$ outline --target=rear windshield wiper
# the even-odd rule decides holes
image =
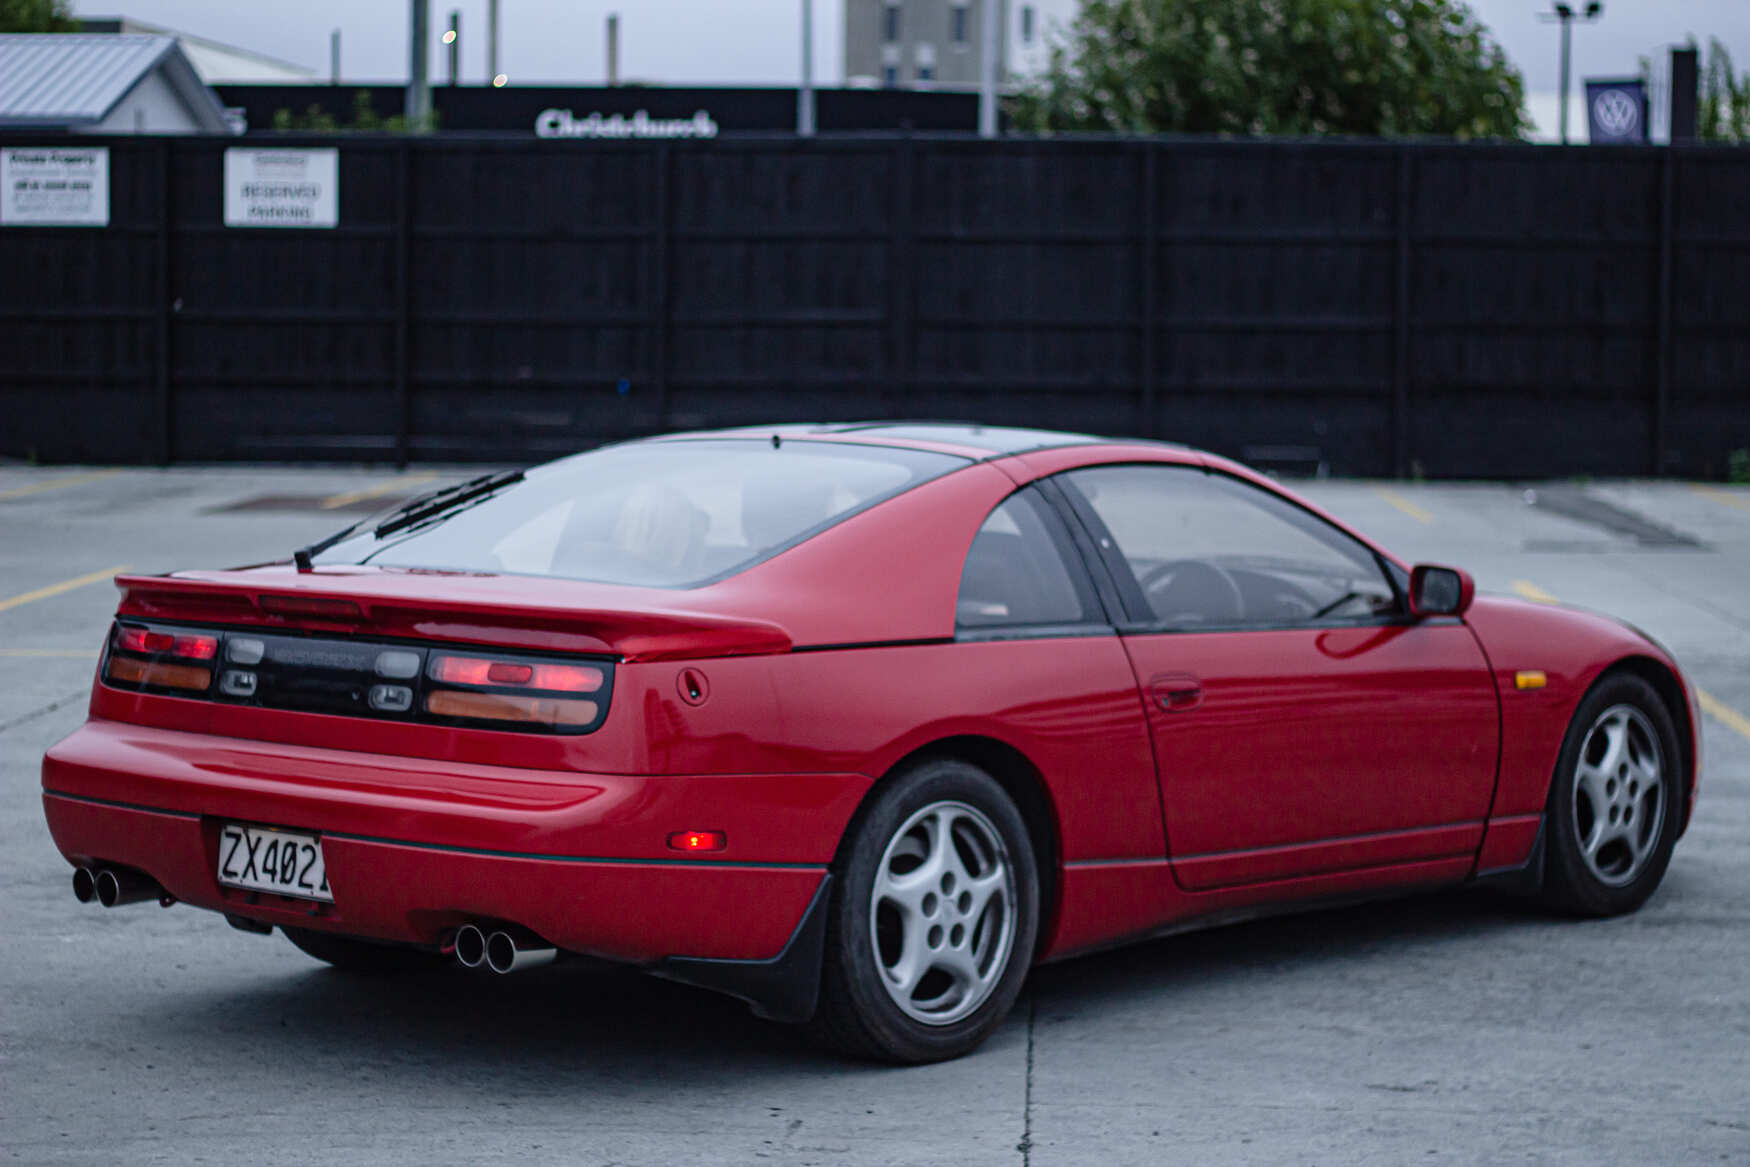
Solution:
[[[374,534],[378,539],[433,517],[463,503],[484,497],[506,486],[522,480],[524,471],[516,470],[485,475],[418,496],[390,512],[375,527]],[[295,550],[292,557],[299,571],[311,571],[313,557],[342,541],[358,530],[365,520],[361,520],[311,545]]]
[[[524,479],[524,471],[514,470],[479,477],[414,500],[402,506],[378,523],[374,530],[375,536],[380,539],[391,533],[402,530],[447,511],[463,503],[483,497]]]

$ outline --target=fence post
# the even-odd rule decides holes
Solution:
[[[1667,434],[1674,349],[1673,325],[1674,257],[1675,149],[1668,144],[1660,154],[1660,187],[1659,258],[1657,300],[1657,359],[1652,416],[1652,476],[1661,478],[1666,472]]]
[[[397,466],[405,470],[410,460],[411,433],[410,332],[411,292],[411,171],[410,144],[404,136],[396,145],[396,313],[394,329],[395,393],[396,411],[395,458]]]
[[[158,141],[155,156],[158,184],[158,218],[156,238],[156,277],[154,323],[155,327],[154,394],[157,425],[156,454],[160,465],[170,465],[174,456],[174,392],[172,376],[173,286],[171,275],[173,194],[172,143],[167,137]]]
[[[1409,476],[1410,466],[1409,443],[1409,416],[1411,277],[1411,217],[1413,176],[1413,157],[1410,146],[1398,145],[1397,149],[1397,166],[1395,231],[1396,235],[1395,278],[1393,317],[1394,335],[1392,369],[1392,410],[1391,460],[1394,478],[1403,479]]]
[[[1139,328],[1140,436],[1152,438],[1156,431],[1155,339],[1156,335],[1156,283],[1155,279],[1157,244],[1158,145],[1151,139],[1143,142],[1143,174],[1139,240],[1140,252],[1138,267],[1139,297]]]
[[[890,411],[897,417],[911,417],[915,375],[911,323],[911,313],[916,276],[912,246],[915,169],[915,148],[909,134],[894,143],[890,172],[893,186],[888,263],[888,332],[887,351],[890,391],[897,394],[896,407]]]
[[[648,361],[655,397],[656,422],[655,433],[669,430],[670,314],[670,256],[673,215],[672,210],[673,147],[665,142],[656,147],[654,204],[656,219],[650,255],[650,319],[647,330],[651,346]]]

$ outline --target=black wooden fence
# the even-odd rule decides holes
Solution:
[[[1459,476],[1721,473],[1732,450],[1750,445],[1750,151],[1191,140],[1050,141],[912,137],[609,144],[444,137],[306,139],[340,148],[340,226],[330,230],[235,229],[222,226],[222,139],[110,139],[111,227],[0,230],[0,454],[62,461],[535,459],[621,437],[678,428],[815,418],[942,417],[1169,437],[1261,462],[1325,464],[1339,474]]]

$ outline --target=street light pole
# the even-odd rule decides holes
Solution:
[[[815,132],[815,98],[813,68],[813,0],[801,0],[801,33],[802,37],[801,54],[801,83],[798,91],[797,130],[799,136],[812,136]]]
[[[420,133],[427,128],[431,106],[428,71],[429,0],[410,0],[409,61],[409,81],[404,113],[409,132]]]
[[[1569,117],[1569,93],[1571,48],[1571,25],[1577,15],[1572,4],[1558,1],[1552,5],[1552,12],[1539,14],[1539,19],[1545,22],[1557,21],[1561,26],[1560,63],[1559,122],[1560,141],[1564,146],[1569,143],[1568,123]],[[1579,17],[1583,23],[1593,23],[1602,18],[1603,8],[1602,0],[1589,0]]]

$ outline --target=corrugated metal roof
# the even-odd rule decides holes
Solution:
[[[51,34],[0,35],[0,123],[72,124],[101,121],[130,90],[177,44],[168,36]]]

